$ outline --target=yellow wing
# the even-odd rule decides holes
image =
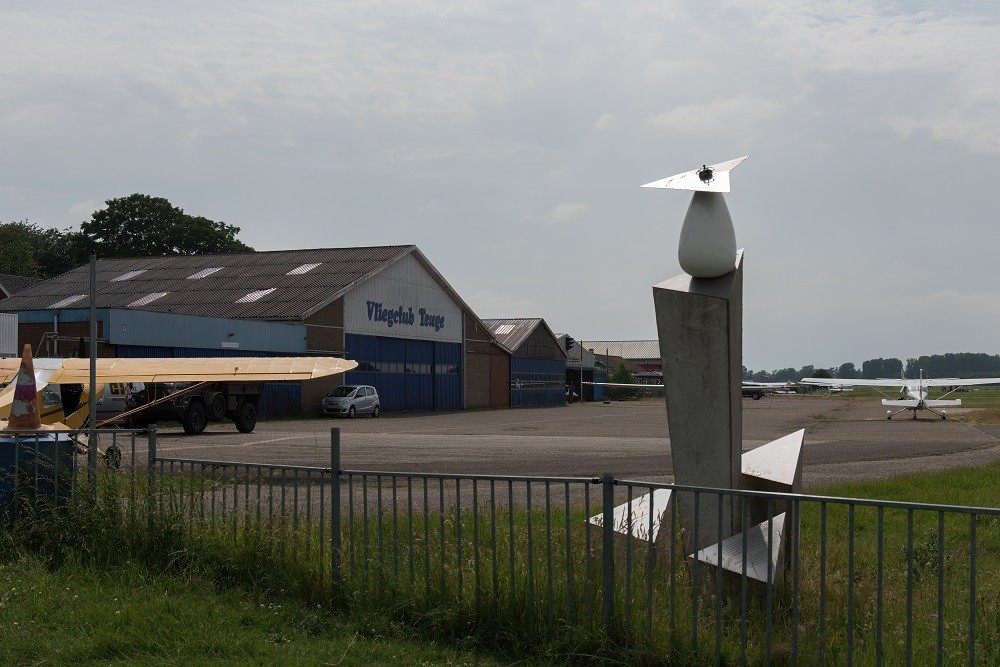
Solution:
[[[96,380],[99,385],[115,382],[188,382],[211,381],[290,381],[314,379],[348,372],[358,366],[357,362],[333,357],[275,357],[235,358],[106,358],[96,360]],[[34,360],[37,391],[41,394],[47,384],[88,384],[90,380],[90,365],[88,359],[70,358],[65,359],[39,358]],[[16,377],[21,359],[0,359],[0,384],[10,382]],[[0,420],[8,417],[13,394],[13,384],[0,392]],[[63,418],[60,405],[58,415],[43,415],[43,421]]]
[[[333,357],[259,357],[258,358],[97,358],[96,379],[99,383],[120,382],[240,381],[288,381],[313,379],[348,372],[357,367],[357,362]],[[86,384],[90,378],[90,360],[77,358],[59,359],[38,359],[33,360],[37,370],[57,365],[45,379],[47,383]],[[0,359],[0,384],[12,382],[20,366],[20,358]]]

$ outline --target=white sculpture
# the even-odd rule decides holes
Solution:
[[[694,192],[681,229],[678,251],[678,258],[682,269],[691,276],[697,278],[715,278],[726,274],[734,269],[737,247],[734,227],[723,194],[730,191],[729,172],[750,156],[743,157],[689,171],[646,184],[642,187],[690,190]]]

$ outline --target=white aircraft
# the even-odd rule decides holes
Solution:
[[[855,386],[863,386],[877,388],[899,388],[900,399],[882,398],[882,404],[895,410],[887,410],[887,420],[906,410],[912,411],[914,420],[918,410],[927,410],[938,416],[943,420],[947,418],[946,410],[934,408],[956,407],[961,405],[961,399],[946,399],[945,397],[964,386],[979,385],[1000,384],[1000,378],[959,379],[955,378],[926,379],[921,368],[919,379],[909,380],[905,378],[895,379],[853,379],[804,377],[800,383],[830,388],[835,391],[843,391]],[[946,387],[951,388],[936,399],[927,398],[931,387]]]
[[[794,393],[797,384],[790,382],[776,382],[772,383],[762,382],[743,381],[741,388],[743,396],[758,400],[768,393]],[[633,388],[638,389],[665,389],[665,384],[624,383],[592,382],[585,382],[581,384],[596,386]]]

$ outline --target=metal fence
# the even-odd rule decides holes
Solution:
[[[439,610],[467,620],[468,626],[514,632],[521,638],[571,646],[583,636],[646,658],[684,664],[1000,664],[1000,586],[995,575],[1000,557],[999,509],[700,488],[600,477],[538,477],[355,470],[341,466],[338,429],[332,430],[329,468],[198,460],[157,455],[155,433],[114,432],[101,440],[121,449],[121,468],[104,467],[100,477],[118,486],[122,501],[182,517],[191,539],[244,540],[305,570],[317,589],[399,609]],[[783,530],[783,541],[762,563],[753,561],[755,533],[746,530],[708,557],[694,558],[692,544],[723,542],[722,498],[734,498],[744,526],[763,519],[761,534]],[[719,512],[713,536],[683,528],[678,501],[695,512]],[[657,523],[645,495],[669,489],[677,497]],[[33,478],[23,464],[10,482],[45,489],[45,465]],[[778,526],[781,511],[790,518]]]

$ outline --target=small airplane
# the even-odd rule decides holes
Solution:
[[[768,393],[795,393],[797,385],[792,382],[776,382],[772,383],[762,382],[743,381],[741,387],[742,396],[758,400]],[[621,387],[648,390],[665,388],[665,384],[621,383],[597,382],[585,382],[581,383],[585,385],[612,387]]]
[[[108,383],[151,383],[254,382],[307,380],[348,372],[357,366],[357,362],[331,357],[262,357],[228,358],[101,358],[96,360],[97,399],[101,397]],[[25,367],[30,368],[38,401],[38,416],[42,424],[74,430],[86,427],[90,409],[90,360],[78,358],[32,358],[30,345],[26,345],[22,358],[0,358],[0,386],[11,383],[0,391],[0,430],[4,430],[11,415],[27,408],[17,402],[16,387],[26,383]]]
[[[1000,384],[1000,378],[984,378],[972,379],[942,378],[930,379],[924,378],[922,368],[918,379],[909,380],[904,377],[897,379],[851,379],[810,377],[801,379],[802,384],[826,387],[832,391],[845,391],[856,386],[879,388],[899,388],[900,399],[882,398],[882,404],[895,410],[887,410],[887,420],[907,410],[912,411],[914,420],[919,410],[926,410],[938,416],[943,420],[947,418],[947,411],[934,408],[956,407],[961,405],[961,399],[946,399],[945,397],[962,387],[976,385]],[[935,400],[927,398],[931,387],[946,387],[951,389]]]

